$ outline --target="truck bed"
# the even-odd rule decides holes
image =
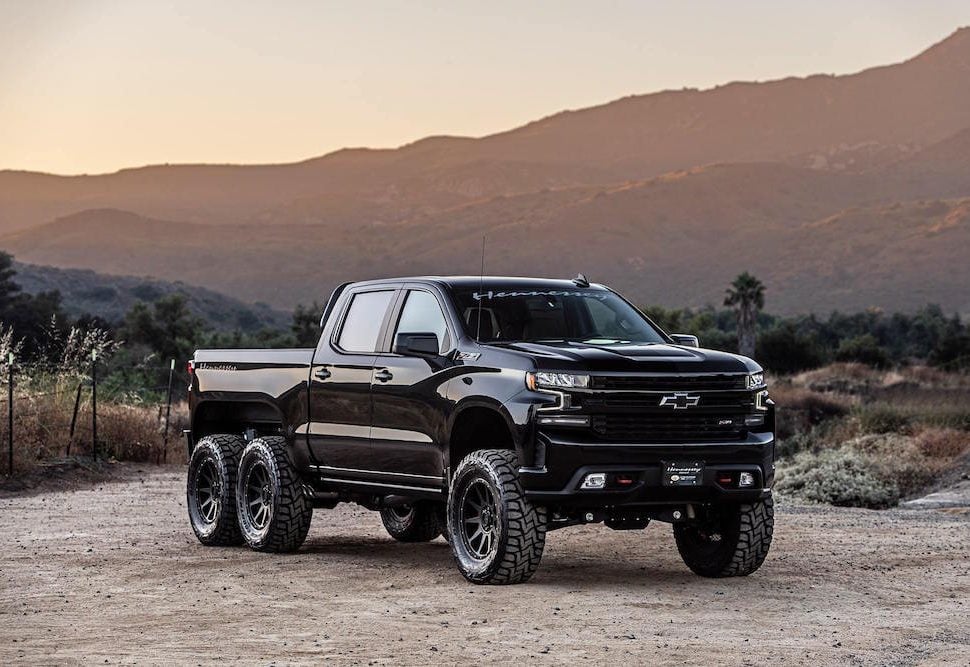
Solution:
[[[314,351],[311,347],[295,349],[205,349],[196,351],[194,361],[194,371],[198,384],[199,398],[204,401],[216,398],[220,400],[251,400],[257,397],[269,398],[283,411],[295,395],[304,392]]]
[[[195,352],[194,360],[197,368],[202,364],[232,364],[262,367],[273,367],[277,366],[288,367],[295,365],[309,367],[314,352],[313,348],[292,348],[282,349],[260,348],[250,348],[246,349],[200,349]]]

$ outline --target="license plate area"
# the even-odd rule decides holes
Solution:
[[[703,484],[704,463],[700,461],[672,461],[668,462],[662,462],[662,486],[699,486]]]

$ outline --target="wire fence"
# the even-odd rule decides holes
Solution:
[[[1,469],[10,476],[17,470],[16,462],[26,463],[40,459],[89,455],[95,460],[125,453],[127,458],[165,463],[168,459],[170,447],[178,442],[183,410],[173,415],[173,405],[181,396],[190,379],[185,372],[177,369],[175,359],[164,365],[141,365],[129,375],[113,374],[106,379],[99,377],[100,366],[98,358],[92,359],[87,369],[34,365],[27,368],[18,367],[12,356],[7,360],[5,377],[0,380],[0,444],[6,451]],[[165,383],[146,386],[143,377],[167,377]]]

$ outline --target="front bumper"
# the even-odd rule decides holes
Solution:
[[[749,502],[769,496],[774,479],[774,438],[772,433],[749,433],[744,440],[712,443],[670,444],[595,443],[568,439],[567,435],[543,433],[538,436],[538,449],[544,453],[536,467],[519,467],[519,478],[527,497],[536,504],[552,506],[568,506],[589,508],[634,505],[664,505],[690,503]],[[704,463],[704,472],[701,484],[689,487],[663,486],[662,463],[672,461],[700,461]],[[624,478],[623,486],[613,484],[604,489],[582,489],[581,484],[588,473],[607,473],[609,479]],[[747,489],[718,481],[731,475],[735,479],[740,471],[755,474],[755,484]]]

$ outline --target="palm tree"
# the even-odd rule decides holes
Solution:
[[[758,312],[764,307],[764,285],[754,276],[745,271],[737,277],[726,291],[725,305],[735,308],[737,315],[738,345],[739,352],[744,356],[753,357],[755,350],[757,319]]]

